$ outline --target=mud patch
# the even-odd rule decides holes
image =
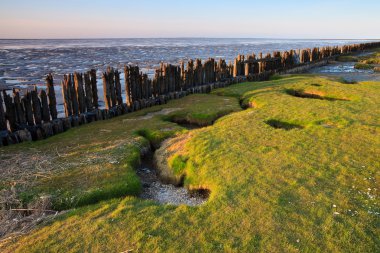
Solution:
[[[139,197],[145,199],[153,200],[159,203],[164,204],[180,205],[197,206],[202,204],[207,201],[210,191],[202,189],[198,190],[189,190],[183,187],[183,179],[181,177],[179,187],[172,184],[166,184],[161,181],[159,176],[159,172],[157,171],[153,157],[153,152],[150,152],[142,156],[142,160],[141,164],[137,170],[137,173],[141,180],[142,184],[142,191]]]
[[[304,127],[300,125],[283,121],[272,119],[265,121],[265,123],[274,128],[279,129],[289,130],[296,129],[303,129]]]

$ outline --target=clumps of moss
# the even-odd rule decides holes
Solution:
[[[342,62],[357,62],[360,60],[355,56],[340,56],[336,58],[337,61]]]
[[[375,53],[368,57],[363,58],[360,62],[367,64],[380,64],[380,53]]]
[[[371,64],[363,63],[358,63],[354,65],[355,69],[366,70],[370,70],[374,68]]]
[[[153,130],[145,128],[144,128],[136,131],[135,134],[136,134],[143,137],[148,140],[151,146],[151,148],[155,150],[155,149],[159,148],[161,142],[165,139],[172,135],[174,133],[171,131],[167,131]]]
[[[183,186],[186,173],[185,172],[186,165],[188,158],[187,156],[183,154],[185,144],[191,136],[191,132],[185,133],[174,138],[168,139],[164,141],[159,149],[155,151],[154,157],[154,161],[156,165],[161,181],[165,183],[172,184],[176,186]]]
[[[374,69],[376,64],[380,64],[380,53],[375,53],[369,56],[366,56],[362,57],[359,63],[355,64],[355,68],[358,69],[369,70]]]
[[[188,157],[176,154],[176,155],[173,156],[169,158],[169,163],[171,168],[172,168],[175,175],[180,175],[184,173],[184,170],[186,166],[186,163],[188,159]]]

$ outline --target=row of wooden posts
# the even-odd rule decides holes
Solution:
[[[182,61],[180,65],[162,64],[155,71],[153,79],[141,72],[138,66],[124,66],[124,86],[126,101],[123,101],[122,86],[120,79],[121,73],[116,69],[108,67],[102,75],[104,102],[105,108],[100,110],[95,68],[83,74],[77,72],[65,75],[61,83],[61,89],[66,118],[58,118],[56,94],[55,94],[53,77],[50,73],[46,78],[46,91],[42,88],[39,92],[36,87],[32,91],[28,91],[21,97],[19,89],[13,89],[13,94],[9,94],[4,90],[0,96],[0,145],[7,145],[24,141],[42,139],[64,131],[72,127],[93,121],[105,119],[158,104],[166,103],[167,100],[184,96],[190,93],[207,92],[214,87],[221,87],[244,80],[265,80],[272,74],[287,70],[310,63],[316,62],[340,55],[380,47],[380,42],[359,44],[287,51],[263,55],[261,52],[258,56],[254,54],[246,56],[240,55],[228,64],[224,59],[215,60],[211,58],[202,62],[202,59],[189,60],[186,64]]]

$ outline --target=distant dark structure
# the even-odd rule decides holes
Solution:
[[[315,66],[326,64],[329,59],[337,56],[370,49],[380,46],[380,42],[369,43],[330,47],[275,52],[263,56],[262,52],[258,56],[254,54],[246,56],[238,55],[234,62],[227,65],[225,60],[221,59],[217,62],[211,58],[202,63],[202,59],[191,60],[186,63],[182,62],[179,66],[161,63],[160,67],[155,70],[154,79],[149,79],[146,74],[141,73],[138,66],[124,66],[126,102],[123,101],[122,88],[120,81],[120,72],[110,67],[102,74],[105,109],[99,109],[96,78],[96,70],[93,69],[85,73],[65,74],[61,85],[65,114],[66,118],[58,118],[56,97],[53,78],[50,73],[46,78],[46,90],[37,91],[36,86],[32,91],[28,91],[21,97],[19,90],[13,88],[13,93],[9,94],[4,89],[0,95],[0,146],[19,143],[24,141],[39,140],[65,131],[72,127],[99,120],[103,120],[151,106],[165,103],[171,99],[176,99],[194,93],[207,93],[213,89],[244,81],[265,81],[272,75],[278,73],[293,73],[300,72]]]

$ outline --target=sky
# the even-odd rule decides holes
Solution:
[[[56,0],[0,0],[0,38],[29,39],[56,38],[146,38],[158,37],[162,38],[177,37],[239,38],[282,38],[315,39],[380,39],[380,0],[227,0]]]

